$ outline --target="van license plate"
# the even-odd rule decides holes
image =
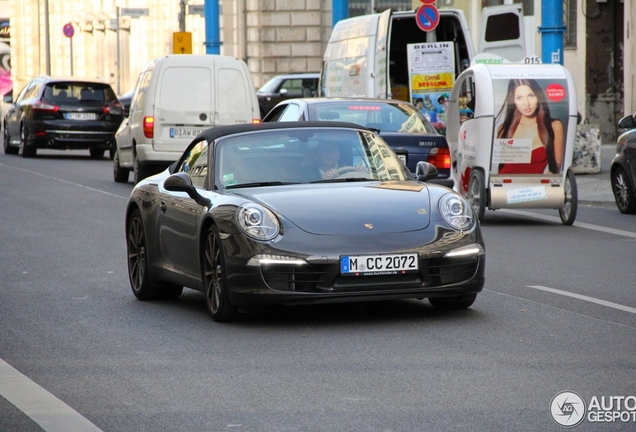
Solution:
[[[342,275],[391,275],[415,272],[418,270],[418,254],[390,254],[388,255],[370,255],[340,256],[341,272]]]
[[[170,128],[170,137],[173,138],[193,138],[197,136],[201,131],[200,129],[178,128]]]

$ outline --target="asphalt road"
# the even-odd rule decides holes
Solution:
[[[297,307],[250,315],[233,324],[217,324],[208,316],[202,295],[189,289],[176,301],[141,302],[134,299],[127,282],[123,212],[132,184],[114,184],[109,160],[92,161],[85,152],[45,153],[33,160],[0,155],[0,431],[62,430],[149,431],[331,431],[564,430],[550,416],[552,398],[566,390],[577,392],[589,407],[595,397],[635,397],[634,362],[636,351],[636,301],[633,278],[633,257],[636,252],[634,216],[620,214],[609,197],[585,200],[589,181],[577,181],[581,201],[575,226],[563,227],[556,211],[488,211],[482,226],[487,246],[487,286],[469,311],[437,312],[425,300]],[[586,418],[575,430],[635,430],[636,421],[593,422]]]

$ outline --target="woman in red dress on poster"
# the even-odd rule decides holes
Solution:
[[[531,161],[527,163],[511,163],[501,164],[499,168],[499,174],[543,174],[547,172],[555,174],[561,172],[564,144],[564,128],[561,121],[551,118],[546,96],[542,89],[534,79],[512,79],[509,83],[506,99],[498,117],[505,116],[503,123],[497,128],[497,138],[532,139],[532,148]]]

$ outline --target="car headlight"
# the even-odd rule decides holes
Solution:
[[[248,236],[254,239],[263,241],[272,239],[276,237],[280,230],[280,225],[276,216],[268,209],[253,203],[248,203],[240,206],[236,214],[237,224],[242,231]]]
[[[458,230],[465,230],[471,228],[474,223],[474,216],[473,211],[469,203],[461,196],[454,193],[446,193],[439,201],[439,209],[442,216],[447,223]]]

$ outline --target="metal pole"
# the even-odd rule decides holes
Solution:
[[[121,90],[120,67],[120,59],[121,55],[120,50],[120,25],[119,21],[120,17],[120,7],[116,7],[116,60],[117,82],[117,94],[121,96]]]
[[[206,26],[205,35],[206,39],[205,44],[206,50],[206,54],[220,54],[220,47],[221,43],[220,38],[219,9],[219,0],[205,0],[204,6],[205,22],[205,28]]]
[[[542,56],[542,62],[550,64],[559,64],[563,65],[563,35],[566,29],[563,23],[563,0],[542,0],[542,16],[541,27],[537,28],[541,36]]]
[[[339,21],[348,17],[348,0],[332,0],[332,27]]]
[[[70,74],[72,77],[74,73],[73,66],[73,38],[71,37],[69,38],[70,50]]]
[[[45,43],[45,47],[46,55],[45,53],[46,69],[46,75],[51,75],[50,48],[50,43],[49,20],[49,15],[48,0],[44,0],[44,13],[45,17],[44,21]]]
[[[180,5],[179,24],[180,32],[185,32],[186,30],[185,22],[186,20],[186,1],[188,0],[182,0],[180,1]]]

